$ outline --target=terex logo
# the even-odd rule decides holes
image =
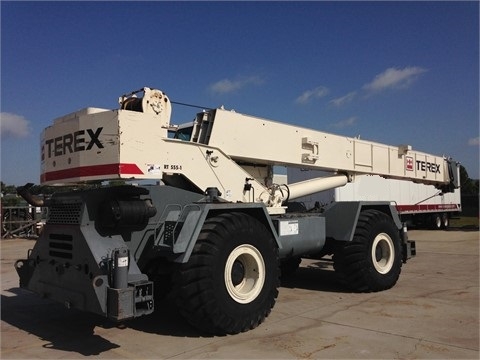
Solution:
[[[433,163],[422,161],[417,160],[416,162],[416,166],[417,170],[426,171],[424,170],[434,173],[440,173],[440,165]]]
[[[73,153],[92,149],[94,145],[100,148],[104,148],[104,147],[98,138],[104,127],[100,127],[95,130],[91,129],[81,130],[61,136],[46,140],[44,146],[42,146],[42,159],[45,155],[49,158],[64,155],[68,153]],[[86,134],[88,138],[85,137]]]
[[[413,171],[414,169],[414,161],[412,157],[406,156],[405,158],[405,162],[406,170],[409,171]]]

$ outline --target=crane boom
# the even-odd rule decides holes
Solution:
[[[328,133],[263,119],[228,111],[217,109],[212,117],[213,126],[201,126],[211,131],[203,137],[209,139],[205,144],[218,147],[238,162],[261,164],[272,164],[348,173],[352,175],[359,174],[376,174],[391,178],[397,178],[433,184],[445,184],[451,182],[448,173],[448,160],[442,156],[436,156],[412,150],[411,146],[391,146],[359,139],[335,135]]]
[[[242,114],[221,108],[205,110],[197,114],[194,121],[182,126],[170,124],[171,103],[162,91],[143,88],[144,98],[137,98],[133,93],[120,98],[121,109],[115,110],[87,108],[55,120],[53,125],[44,130],[42,137],[42,161],[41,182],[47,184],[106,180],[111,179],[156,179],[176,187],[202,192],[209,187],[217,187],[225,200],[236,202],[263,202],[270,208],[279,208],[285,200],[326,189],[343,185],[358,175],[370,174],[434,185],[446,192],[458,186],[458,164],[442,156],[436,156],[412,150],[409,145],[391,146],[355,138],[346,137]],[[281,187],[272,183],[274,165],[326,170],[335,174],[329,178]]]

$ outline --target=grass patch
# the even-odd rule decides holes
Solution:
[[[475,217],[471,217],[461,216],[459,217],[451,218],[450,221],[450,227],[455,228],[479,228],[479,218]]]

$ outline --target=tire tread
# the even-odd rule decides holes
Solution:
[[[177,305],[181,314],[194,326],[208,333],[219,335],[240,333],[255,328],[269,315],[277,297],[279,284],[278,251],[263,226],[255,219],[244,213],[228,213],[211,218],[206,221],[198,238],[188,262],[181,265],[175,275],[174,282],[176,287]],[[264,238],[270,239],[271,250],[276,263],[276,274],[272,275],[274,279],[273,287],[266,296],[266,303],[263,308],[254,312],[250,316],[233,317],[220,310],[218,299],[215,295],[215,286],[212,280],[214,276],[212,265],[221,251],[222,242],[226,241],[232,236],[231,229],[247,229],[258,237],[258,232],[263,232]]]
[[[401,247],[399,241],[399,237],[394,230],[396,229],[390,217],[379,210],[369,209],[361,212],[358,220],[353,239],[351,242],[346,242],[337,247],[333,257],[334,263],[334,268],[340,279],[347,287],[356,292],[373,292],[385,290],[392,287],[398,279],[401,271],[402,261]],[[386,229],[390,229],[392,239],[395,245],[395,259],[394,266],[387,276],[381,276],[374,270],[373,265],[369,259],[371,257],[369,244],[372,231],[376,226],[380,226]]]

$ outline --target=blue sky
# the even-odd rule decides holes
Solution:
[[[116,109],[118,96],[145,86],[162,89],[174,101],[214,107],[223,105],[239,112],[325,131],[394,145],[408,144],[417,150],[439,155],[451,156],[463,164],[472,178],[479,177],[479,2],[149,2],[13,2],[1,1],[1,180],[7,184],[38,183],[40,159],[39,140],[41,131],[57,117],[90,106]],[[192,120],[197,110],[175,106],[172,123],[181,123]]]

